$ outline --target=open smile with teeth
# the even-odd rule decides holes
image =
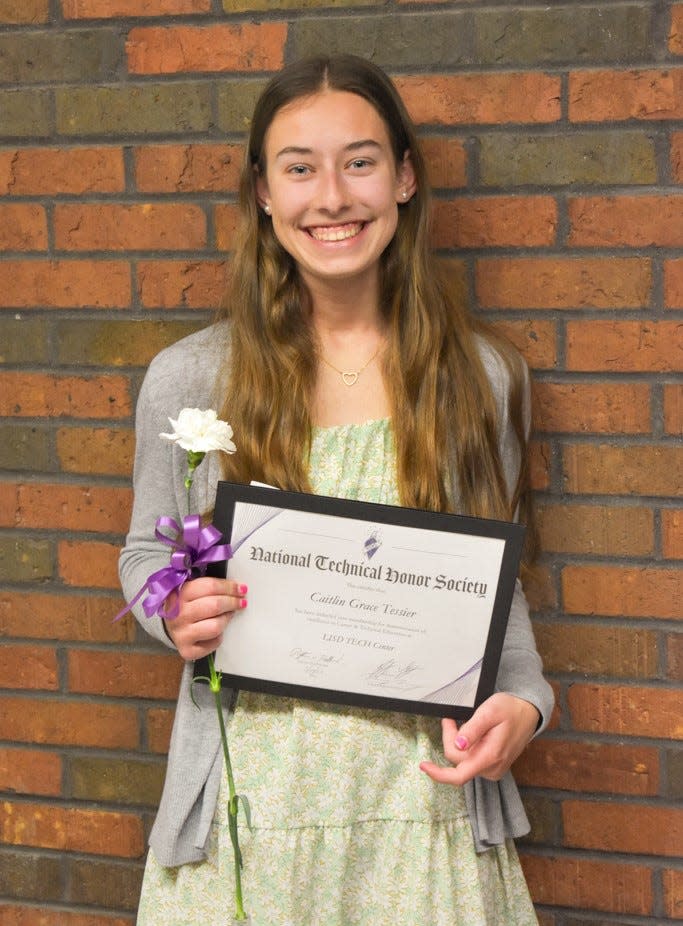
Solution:
[[[349,239],[358,235],[366,225],[362,222],[357,222],[334,226],[325,226],[309,227],[307,230],[310,236],[319,241],[339,241]]]

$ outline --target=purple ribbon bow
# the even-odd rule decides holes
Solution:
[[[221,544],[222,535],[212,524],[202,528],[198,514],[183,517],[182,529],[173,518],[163,516],[156,521],[155,538],[172,549],[170,564],[150,575],[144,585],[130,603],[113,618],[114,622],[131,610],[147,590],[147,595],[141,603],[147,618],[157,614],[167,620],[178,616],[180,606],[178,598],[167,612],[163,610],[169,596],[175,591],[179,591],[185,582],[206,574],[208,564],[230,559],[233,553],[229,544]],[[173,531],[171,536],[165,530]]]

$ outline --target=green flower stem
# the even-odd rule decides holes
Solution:
[[[244,909],[243,903],[241,877],[241,870],[242,862],[238,839],[237,819],[238,807],[238,802],[230,759],[228,743],[220,696],[221,682],[221,674],[216,670],[213,655],[209,654],[208,661],[210,676],[209,680],[211,690],[214,694],[217,710],[229,789],[228,817],[229,831],[233,847],[233,851],[235,874],[235,901],[236,907],[235,920],[246,920],[247,916]]]

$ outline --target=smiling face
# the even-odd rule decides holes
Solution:
[[[375,108],[363,98],[353,93],[325,90],[314,95],[298,99],[277,111],[267,131],[264,147],[265,172],[257,179],[257,191],[260,204],[267,207],[272,216],[273,230],[282,246],[296,262],[303,279],[313,292],[318,284],[367,279],[369,284],[376,285],[380,256],[395,234],[398,221],[398,204],[409,201],[415,183],[409,153],[397,166],[386,126]]]

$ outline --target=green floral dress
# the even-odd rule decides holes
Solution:
[[[244,857],[243,884],[245,904],[255,926],[533,926],[538,924],[513,843],[476,855],[462,790],[432,782],[418,767],[421,760],[443,761],[440,724],[436,718],[355,708],[241,692],[229,732],[237,790],[248,795],[252,810],[252,833],[242,821],[240,839]],[[138,926],[191,926],[202,923],[231,923],[233,867],[224,789],[220,794],[206,862],[164,870],[149,853],[138,917]],[[388,419],[363,424],[314,429],[310,474],[314,490],[319,494],[397,504],[394,445]]]

